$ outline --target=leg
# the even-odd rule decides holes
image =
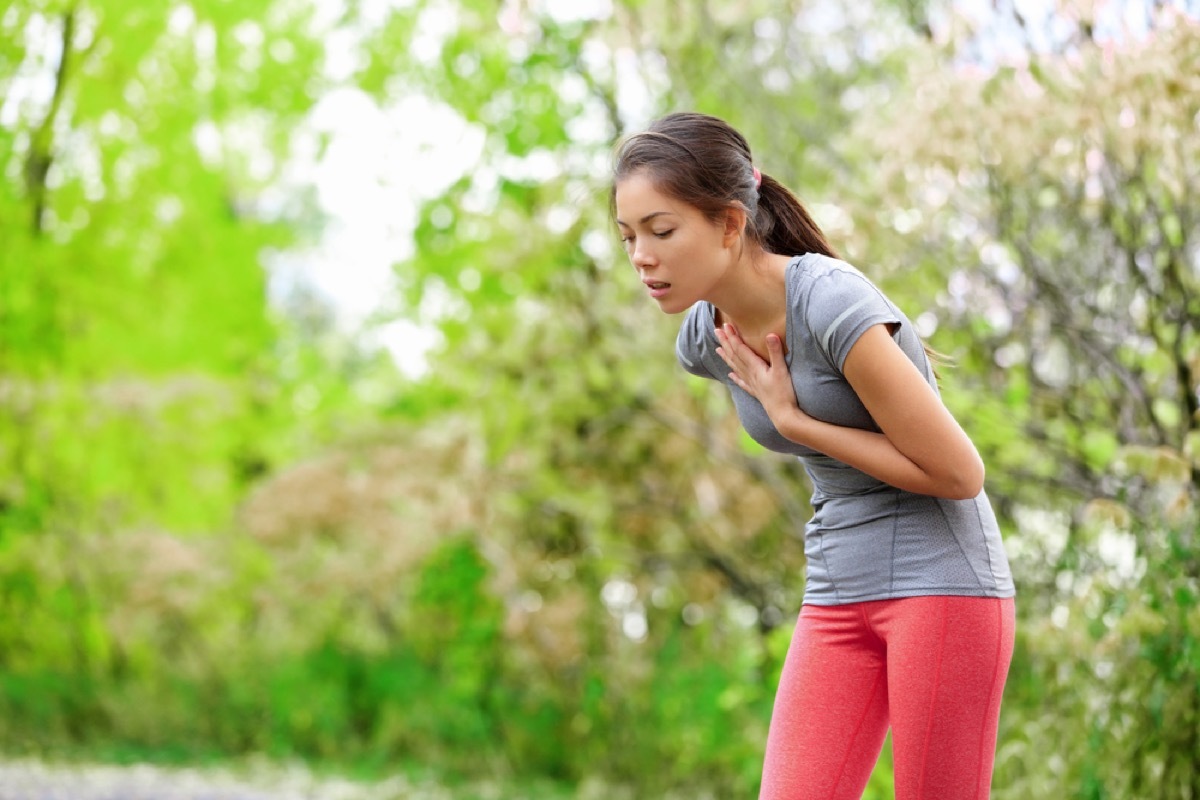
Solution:
[[[888,718],[887,675],[883,645],[868,627],[860,604],[832,607],[804,606],[783,668],[768,735],[760,800],[858,800],[861,796],[885,739]]]
[[[897,800],[985,800],[989,797],[1002,693],[1012,655],[1015,629],[1015,608],[1013,599],[931,596],[888,601],[871,620],[887,642],[889,686]]]

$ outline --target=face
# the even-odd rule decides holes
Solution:
[[[665,313],[680,313],[701,299],[708,299],[735,260],[731,244],[736,240],[723,225],[710,221],[695,207],[659,192],[652,181],[641,172],[622,179],[616,186],[615,199],[617,223],[628,255],[650,295]]]

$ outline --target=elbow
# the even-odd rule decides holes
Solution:
[[[981,493],[984,487],[985,471],[982,461],[976,457],[972,463],[957,470],[943,482],[939,496],[953,500],[966,500],[973,499]]]

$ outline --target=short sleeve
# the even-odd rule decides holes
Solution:
[[[900,324],[903,318],[883,293],[862,274],[852,269],[841,268],[832,270],[817,280],[809,297],[805,315],[807,324],[817,345],[839,372],[842,371],[845,360],[853,346],[865,331],[875,324]]]
[[[706,364],[711,353],[715,357],[707,331],[704,310],[700,303],[690,309],[682,324],[676,340],[676,355],[679,362],[687,372],[704,378],[716,380],[716,377]]]

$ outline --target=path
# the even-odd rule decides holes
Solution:
[[[451,794],[428,786],[416,786],[397,779],[371,784],[315,777],[303,769],[274,766],[244,769],[237,772],[215,769],[194,769],[135,766],[124,767],[106,766],[49,765],[36,761],[0,761],[0,800],[451,800]]]

